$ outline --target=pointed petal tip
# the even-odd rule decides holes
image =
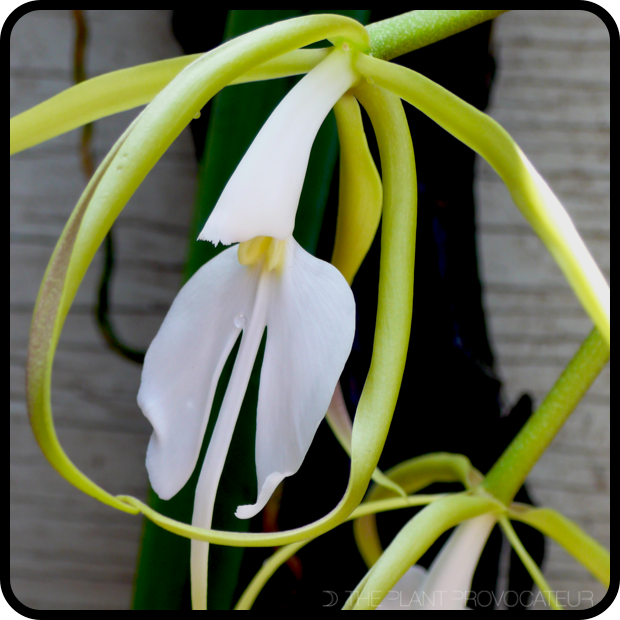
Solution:
[[[286,477],[292,475],[293,472],[279,473],[281,472],[274,472],[268,476],[259,494],[257,501],[254,505],[243,505],[238,507],[235,513],[235,516],[240,519],[248,519],[253,517],[262,510],[281,481]]]
[[[161,457],[157,455],[158,449],[157,445],[158,441],[155,431],[152,435],[147,448],[146,457],[146,467],[148,474],[150,485],[159,498],[165,501],[169,500],[180,491],[184,483],[179,488],[179,481],[173,479],[165,473],[165,468],[161,468]]]
[[[197,237],[198,242],[199,241],[204,241],[211,242],[216,248],[221,241],[222,240],[215,238],[210,237],[212,236],[207,236],[202,233]]]
[[[229,246],[236,243],[246,241],[252,238],[240,230],[231,229],[230,225],[220,221],[222,219],[212,215],[207,221],[198,236],[198,240],[211,242],[216,248],[220,243],[224,246]]]
[[[211,242],[216,248],[220,242],[224,245],[229,245],[222,240],[220,235],[213,231],[208,229],[207,224],[206,224],[198,236],[198,240]]]

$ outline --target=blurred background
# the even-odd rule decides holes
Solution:
[[[24,398],[24,367],[30,318],[40,282],[55,243],[86,182],[80,154],[80,132],[76,131],[11,157],[11,587],[22,603],[35,609],[130,609],[142,520],[114,511],[81,494],[58,476],[41,455],[29,427]],[[609,144],[610,84],[609,34],[601,19],[586,11],[512,11],[498,19],[492,28],[492,46],[497,65],[488,112],[510,132],[566,206],[599,265],[609,280]],[[501,405],[507,412],[525,392],[538,404],[592,326],[549,255],[521,217],[499,179],[485,164],[476,162],[477,242],[489,338],[502,384]],[[100,255],[89,271],[67,321],[54,366],[53,404],[60,441],[77,465],[110,492],[146,497],[147,483],[144,456],[151,429],[135,403],[141,367],[111,352],[93,320],[103,263]],[[192,135],[187,130],[161,160],[115,223],[117,267],[112,285],[113,321],[121,339],[136,349],[146,349],[181,284],[196,187],[197,163]],[[607,368],[529,477],[530,495],[539,503],[561,510],[604,545],[609,546],[609,372]],[[76,25],[72,10],[28,12],[13,28],[10,43],[11,117],[73,84]],[[171,30],[172,10],[112,11],[84,11],[90,34],[84,51],[87,76],[182,54]],[[570,593],[570,602],[585,607],[601,599],[605,590],[557,546],[548,543],[544,571],[553,589]],[[134,111],[96,122],[91,149],[98,163],[135,115]]]

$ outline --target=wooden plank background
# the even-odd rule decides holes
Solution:
[[[11,412],[11,586],[22,603],[37,609],[129,609],[141,524],[140,519],[114,511],[79,493],[57,475],[41,455],[29,429],[24,399],[24,366],[30,317],[39,284],[56,240],[85,183],[78,156],[78,133],[73,132],[11,158]],[[600,265],[609,276],[609,34],[600,20],[586,11],[514,11],[497,21],[494,37],[500,67],[490,112],[512,133],[566,205]],[[493,172],[481,164],[478,183],[480,247],[487,307],[493,341],[505,387],[506,406],[526,390],[539,401],[589,330],[591,325],[538,240],[532,235]],[[75,463],[108,491],[146,497],[144,456],[150,429],[135,403],[141,369],[107,350],[92,317],[101,257],[97,257],[82,286],[62,337],[54,369],[53,402],[60,440]],[[186,132],[171,148],[119,218],[117,228],[118,268],[113,285],[114,319],[124,339],[137,348],[147,347],[179,287],[194,192],[196,167],[190,137]],[[540,502],[565,512],[603,543],[609,545],[609,373],[607,369],[531,476],[532,491]],[[12,116],[71,85],[74,24],[69,10],[39,10],[22,17],[14,28],[10,44],[10,103]],[[89,75],[180,54],[170,34],[170,10],[108,11],[85,11],[91,28],[86,62]],[[554,545],[544,571],[555,589],[570,592],[572,604],[584,590],[598,600],[604,592],[581,568]],[[96,123],[93,149],[98,162],[136,113],[131,111]],[[589,606],[586,594],[581,606]]]

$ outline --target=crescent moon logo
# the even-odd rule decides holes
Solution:
[[[338,601],[338,596],[335,592],[331,591],[323,591],[324,593],[330,596],[330,602],[326,604],[322,606],[324,607],[332,607],[336,605]]]

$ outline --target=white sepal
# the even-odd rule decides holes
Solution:
[[[262,235],[282,240],[292,235],[298,205],[312,145],[318,131],[326,116],[338,100],[357,80],[346,51],[336,49],[296,85],[277,107],[254,140],[230,179],[199,236],[200,239],[226,244],[245,241]]]

